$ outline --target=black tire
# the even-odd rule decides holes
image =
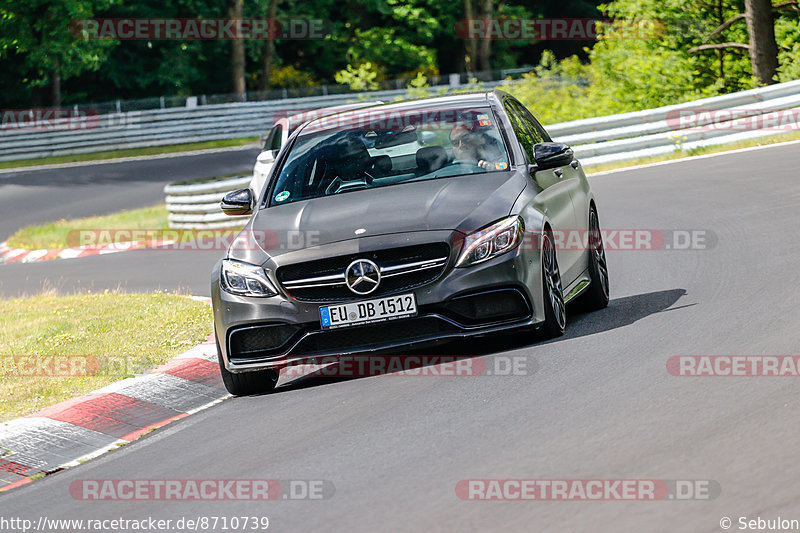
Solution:
[[[566,324],[566,307],[564,301],[563,291],[552,231],[548,228],[543,235],[541,251],[542,262],[542,283],[545,320],[540,329],[541,335],[545,340],[563,335]]]
[[[609,302],[609,283],[608,270],[599,222],[596,208],[592,204],[589,216],[589,265],[590,285],[582,297],[580,302],[587,311],[598,310],[607,307]]]
[[[217,350],[221,376],[224,384],[229,393],[235,396],[245,396],[255,394],[260,394],[272,392],[275,388],[278,382],[279,374],[275,371],[270,369],[253,371],[238,373],[231,373],[225,368],[219,345],[219,341],[217,341]]]

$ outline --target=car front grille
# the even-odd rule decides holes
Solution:
[[[349,351],[368,350],[374,347],[429,339],[438,335],[451,334],[459,331],[458,327],[438,317],[430,316],[422,316],[400,321],[392,321],[369,325],[316,332],[305,336],[292,350],[292,355],[303,355],[334,354],[340,351]]]
[[[369,297],[378,297],[398,293],[424,285],[437,279],[444,271],[448,262],[450,249],[447,243],[431,243],[421,245],[396,248],[335,257],[283,266],[279,268],[276,273],[279,281],[288,294],[299,301],[316,302],[334,302],[358,299],[365,297],[352,293],[345,284],[345,271],[350,264],[357,259],[367,259],[372,261],[380,268],[381,280],[377,290],[369,294]]]

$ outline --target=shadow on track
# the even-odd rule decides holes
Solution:
[[[586,312],[578,308],[568,310],[568,321],[565,335],[559,339],[555,339],[548,342],[556,342],[562,339],[570,339],[603,332],[630,325],[637,321],[653,314],[668,310],[688,293],[683,289],[673,289],[647,293],[611,300],[607,308],[599,311]],[[697,304],[688,304],[674,309],[691,306]]]
[[[419,350],[409,350],[401,356],[443,356],[447,361],[475,359],[536,344],[548,344],[599,333],[627,326],[651,315],[668,310],[684,308],[694,304],[673,308],[671,307],[687,293],[683,288],[647,293],[611,300],[607,308],[599,311],[585,312],[574,306],[570,308],[567,328],[564,336],[546,341],[538,341],[535,333],[521,333],[464,340],[458,340]],[[281,384],[271,395],[366,377],[372,377],[384,374],[378,373],[353,376],[339,370],[334,362],[330,367],[310,373]],[[421,367],[431,366],[423,364]]]

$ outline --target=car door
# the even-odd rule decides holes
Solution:
[[[568,286],[580,273],[579,265],[582,255],[581,251],[565,245],[563,237],[576,227],[577,222],[572,197],[570,192],[571,184],[569,179],[565,179],[567,170],[563,167],[535,172],[532,177],[542,190],[536,197],[537,207],[546,214],[553,227],[557,251],[557,257],[564,287]],[[534,162],[534,144],[550,141],[543,129],[535,128],[530,120],[524,120],[521,112],[525,108],[509,95],[504,102],[504,107],[514,130],[515,135],[521,144],[530,163]]]
[[[573,203],[576,209],[576,218],[579,230],[588,228],[588,216],[590,199],[587,188],[582,185],[585,174],[578,160],[575,158],[571,164],[563,167],[564,174],[563,181],[568,184]],[[552,141],[550,137],[535,117],[519,102],[515,100],[517,106],[520,112],[520,116],[525,124],[533,128],[538,129],[546,141]]]
[[[587,192],[582,185],[581,176],[582,171],[577,160],[573,159],[572,163],[553,169],[537,172],[535,179],[541,184],[548,184],[551,188],[556,187],[559,192],[566,192],[571,200],[571,217],[564,217],[568,221],[568,225],[559,229],[564,230],[564,234],[555,236],[561,240],[561,252],[559,256],[559,263],[565,287],[580,275],[586,267],[585,260],[586,255],[582,245],[583,240],[588,223],[585,219],[588,215],[588,204],[589,200]],[[516,112],[526,129],[530,131],[536,142],[551,142],[552,140],[542,126],[524,106],[516,99],[509,97],[509,104]]]

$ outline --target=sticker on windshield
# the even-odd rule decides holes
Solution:
[[[495,168],[499,170],[503,170],[507,168],[507,166],[508,166],[506,162],[498,162],[496,163],[495,164]]]
[[[489,126],[491,125],[491,121],[489,119],[488,115],[484,114],[478,114],[477,117],[479,126],[484,127]]]
[[[290,195],[290,192],[286,191],[285,191],[278,193],[275,197],[275,201],[278,202],[282,202],[288,199]]]

